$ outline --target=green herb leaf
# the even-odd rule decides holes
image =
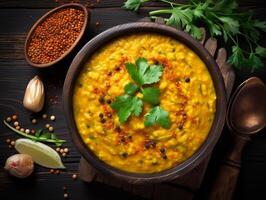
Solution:
[[[125,123],[130,116],[130,115],[135,114],[133,115],[138,116],[141,114],[142,110],[143,104],[142,100],[135,96],[135,97],[125,94],[125,95],[120,96],[116,97],[116,99],[110,106],[116,111],[119,118],[119,120],[121,123]]]
[[[248,59],[248,62],[247,63],[249,67],[251,67],[253,73],[254,70],[259,68],[263,66],[263,64],[261,60],[258,56],[255,55],[255,53],[251,53]]]
[[[130,10],[137,11],[141,5],[143,3],[148,1],[150,0],[126,0],[128,1],[124,2],[124,6],[123,7]]]
[[[58,140],[58,137],[54,134],[52,133],[50,137],[50,138],[54,140]]]
[[[228,61],[233,65],[238,66],[240,66],[244,64],[246,60],[243,53],[242,49],[238,46],[233,46],[232,49],[232,55],[230,56]]]
[[[170,128],[170,121],[168,112],[167,112],[160,107],[161,106],[157,106],[153,108],[152,108],[150,112],[145,115],[145,118],[144,125],[147,127],[157,124],[161,125],[162,127],[167,129]]]
[[[35,134],[35,135],[38,139],[42,133],[43,130],[42,129],[38,129]]]
[[[125,94],[132,95],[134,95],[138,90],[139,89],[137,85],[133,83],[128,83],[124,88],[124,90]]]
[[[41,139],[50,139],[51,138],[51,134],[49,133],[43,133],[38,137]]]
[[[257,54],[262,57],[266,58],[266,48],[262,47],[263,46],[258,46],[258,48],[257,46],[255,50],[256,54]]]
[[[266,32],[266,21],[263,21],[255,20],[253,24],[253,26],[260,29],[265,32]]]
[[[135,82],[141,86],[146,84],[150,84],[155,83],[159,81],[161,76],[163,72],[163,67],[160,65],[152,65],[150,66],[145,58],[140,58],[136,61],[136,65],[129,63],[126,64],[126,68],[131,77]]]
[[[158,88],[152,87],[146,87],[148,88],[144,88],[142,92],[143,94],[143,100],[148,103],[152,105],[158,105],[160,101],[160,90]]]
[[[234,35],[238,33],[239,33],[239,22],[236,20],[230,17],[219,17],[219,18],[224,24],[224,29],[228,32],[233,34]]]

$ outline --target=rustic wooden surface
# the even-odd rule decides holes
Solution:
[[[77,171],[80,156],[73,145],[68,134],[64,120],[64,116],[62,112],[62,101],[61,97],[62,87],[66,71],[73,57],[74,53],[61,63],[54,68],[46,69],[36,69],[31,67],[25,62],[23,48],[26,34],[35,21],[47,11],[51,8],[61,4],[51,0],[0,0],[0,7],[0,87],[0,119],[2,120],[7,116],[15,113],[19,115],[21,122],[26,126],[31,126],[29,118],[30,114],[22,106],[23,93],[27,83],[34,75],[38,74],[43,80],[46,86],[46,96],[47,98],[45,112],[56,115],[57,119],[54,125],[56,131],[60,137],[69,141],[67,145],[70,150],[69,156],[63,160],[68,170],[60,175],[49,174],[48,170],[37,166],[34,174],[31,178],[23,180],[18,180],[7,175],[3,170],[3,166],[7,157],[15,153],[15,149],[9,149],[5,143],[5,139],[10,138],[16,138],[16,135],[7,129],[1,123],[0,128],[0,199],[55,199],[63,199],[63,185],[68,186],[69,195],[71,199],[102,199],[113,198],[140,199],[140,198],[104,185],[96,183],[86,184],[79,180],[73,181],[71,175]],[[255,199],[260,196],[266,198],[266,140],[265,129],[261,133],[255,136],[250,144],[245,148],[238,186],[237,193],[237,199]],[[89,30],[80,46],[97,34],[108,28],[118,24],[136,21],[145,16],[149,10],[155,9],[162,5],[157,3],[149,4],[145,7],[137,14],[125,10],[120,8],[123,1],[115,0],[101,0],[100,4],[95,3],[92,13],[92,17]],[[220,140],[213,155],[201,189],[196,192],[196,199],[203,199],[211,183],[218,165],[222,157],[223,148],[226,148],[226,129],[224,134]],[[250,1],[252,0],[243,0],[239,3],[243,9],[254,9],[258,17],[265,20],[266,6],[266,2],[262,0]],[[237,83],[239,83],[251,75],[245,69],[237,72]],[[258,76],[266,82],[266,68],[253,74]],[[86,5],[90,1],[81,1]],[[94,25],[97,22],[101,22],[99,26]],[[156,196],[161,195],[159,190]],[[41,123],[35,126],[41,127]],[[262,43],[266,44],[263,39]]]

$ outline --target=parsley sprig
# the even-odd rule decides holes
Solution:
[[[138,58],[135,64],[131,63],[126,63],[126,68],[131,78],[135,83],[131,82],[125,85],[124,90],[124,94],[120,96],[116,97],[115,101],[109,106],[116,111],[118,116],[121,123],[125,123],[131,115],[137,116],[137,117],[141,115],[143,108],[143,103],[145,102],[153,106],[150,111],[143,117],[145,118],[144,125],[147,127],[157,124],[161,125],[164,128],[170,128],[170,121],[168,112],[159,106],[160,100],[160,90],[153,86],[148,86],[150,85],[159,82],[161,77],[163,73],[163,67],[160,65],[149,65],[145,58]],[[140,98],[135,94],[139,92],[142,93],[143,98]]]
[[[218,1],[212,0],[208,0],[204,1],[200,0],[191,0],[186,4],[180,4],[166,0],[157,0],[159,1],[168,4],[170,8],[152,11],[149,13],[152,19],[156,19],[159,14],[165,20],[166,24],[183,29],[197,39],[201,39],[202,33],[200,29],[197,25],[199,21],[205,22],[208,30],[212,37],[216,36],[221,36],[225,43],[230,43],[232,51],[228,61],[233,65],[238,68],[245,66],[250,67],[251,71],[263,67],[262,59],[266,57],[266,48],[261,46],[259,43],[260,37],[260,32],[266,32],[266,22],[254,19],[252,11],[244,12],[239,10],[236,0],[222,0]],[[153,0],[127,0],[124,4],[124,8],[135,11],[137,11],[142,4]],[[240,39],[245,41],[242,45],[238,44]]]

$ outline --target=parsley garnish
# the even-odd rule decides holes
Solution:
[[[156,19],[158,15],[164,19],[165,23],[177,28],[181,28],[197,39],[201,39],[202,33],[197,24],[201,21],[205,22],[207,31],[208,30],[212,37],[216,36],[221,36],[226,44],[230,44],[232,51],[228,61],[237,68],[249,66],[252,71],[263,66],[262,58],[266,58],[266,48],[259,45],[260,39],[260,31],[266,32],[266,22],[254,19],[252,11],[244,12],[239,9],[236,0],[222,0],[218,1],[212,0],[203,1],[199,0],[191,0],[186,4],[180,4],[166,0],[158,0],[164,3],[169,4],[169,8],[152,11],[149,14],[152,19]],[[142,4],[146,2],[150,2],[153,0],[127,0],[124,4],[124,8],[135,11],[137,11]],[[241,38],[243,42],[243,46],[238,43]]]
[[[145,115],[145,120],[144,125],[148,127],[157,124],[161,125],[164,128],[170,128],[170,121],[168,113],[159,106],[160,100],[160,91],[157,87],[146,86],[152,84],[159,82],[163,72],[163,67],[160,65],[149,65],[145,58],[137,58],[136,64],[130,63],[126,63],[126,68],[131,78],[135,83],[129,83],[125,85],[124,90],[124,94],[120,96],[116,97],[115,101],[109,106],[116,111],[118,116],[121,123],[125,123],[131,115],[139,116],[142,112],[143,108],[143,102],[149,103],[151,105],[157,107],[151,108],[150,112]],[[142,99],[136,96],[137,91],[138,92],[142,93],[143,97]]]

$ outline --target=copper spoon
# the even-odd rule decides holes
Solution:
[[[266,86],[260,79],[256,77],[252,77],[247,80],[240,85],[236,90],[230,100],[227,112],[227,124],[231,132],[232,141],[232,145],[228,147],[228,151],[226,156],[225,161],[220,168],[218,172],[218,177],[215,179],[214,184],[209,196],[209,200],[229,200],[233,199],[234,190],[236,185],[241,165],[241,156],[243,148],[248,141],[250,141],[250,135],[258,132],[266,126]]]

